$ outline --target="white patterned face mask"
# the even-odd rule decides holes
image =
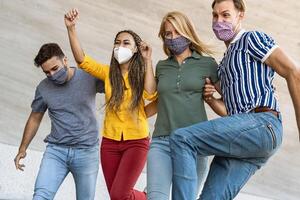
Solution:
[[[114,57],[118,62],[119,64],[123,64],[129,61],[133,55],[132,49],[131,51],[129,48],[121,47],[122,46],[114,48]]]

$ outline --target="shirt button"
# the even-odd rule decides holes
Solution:
[[[180,75],[178,75],[178,78],[180,78]]]

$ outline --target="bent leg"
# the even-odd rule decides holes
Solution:
[[[46,149],[43,156],[37,178],[35,184],[33,200],[48,200],[53,199],[59,187],[69,172],[67,164],[67,150],[63,148],[59,147],[55,145],[49,144]]]
[[[247,162],[252,162],[254,158],[262,158],[266,159],[273,155],[276,150],[281,144],[282,132],[281,122],[271,113],[255,113],[251,114],[239,114],[228,117],[221,118],[196,124],[192,126],[176,130],[171,136],[170,141],[170,145],[172,154],[173,168],[174,171],[173,176],[173,190],[174,200],[178,199],[182,200],[187,199],[187,200],[196,198],[196,159],[197,155],[207,156],[210,155],[215,155],[221,157],[229,157],[244,160]],[[258,163],[255,160],[254,164],[262,165]]]

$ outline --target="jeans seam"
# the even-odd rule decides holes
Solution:
[[[254,127],[243,130],[241,130],[239,135],[237,136],[230,142],[229,147],[230,155],[232,155],[232,147],[233,143],[235,143],[237,139],[241,137],[246,134],[250,134],[252,133],[247,133],[248,131],[253,130],[260,128],[265,128],[265,125],[264,124],[260,124]]]

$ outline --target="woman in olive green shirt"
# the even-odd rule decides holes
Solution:
[[[170,12],[163,18],[159,33],[160,38],[163,40],[163,47],[164,51],[168,57],[166,60],[159,61],[156,68],[158,98],[155,103],[148,107],[148,114],[156,110],[158,113],[152,138],[147,164],[147,193],[148,199],[154,200],[169,200],[173,169],[169,145],[169,136],[174,130],[194,124],[207,119],[202,96],[205,79],[209,77],[212,82],[217,82],[217,63],[212,57],[203,55],[211,55],[212,53],[206,45],[200,41],[191,22],[183,13],[177,12]],[[198,157],[198,168],[197,166],[199,191],[206,177],[208,170],[208,162],[207,157]],[[212,100],[209,104],[218,114],[222,115],[226,114],[221,102],[217,100]]]

